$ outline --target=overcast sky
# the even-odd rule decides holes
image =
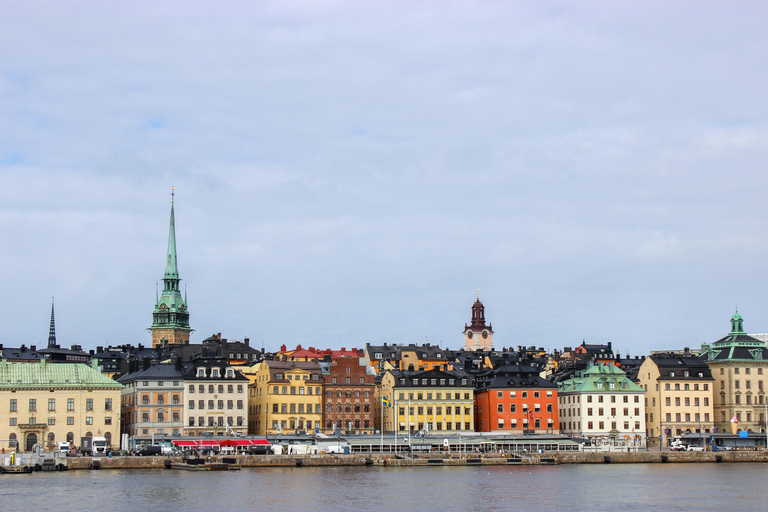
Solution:
[[[768,333],[768,5],[764,2],[184,2],[37,2],[1,0],[0,19],[0,344],[47,344],[51,296],[56,298],[57,337],[60,345],[148,344],[156,283],[163,277],[172,185],[176,187],[178,269],[188,292],[194,343],[214,333],[274,351],[280,346],[361,347],[367,343],[431,343],[458,349],[478,288],[498,346],[536,345],[551,349],[610,341],[623,353],[635,355],[715,341],[728,333],[737,305],[749,333]]]

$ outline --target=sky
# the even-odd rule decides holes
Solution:
[[[737,306],[749,333],[768,333],[768,200],[768,5],[764,2],[517,2],[513,1],[303,2],[0,1],[0,342],[7,346],[47,344],[51,299],[55,297],[57,340],[63,346],[147,345],[156,286],[164,274],[172,187],[174,188],[179,273],[187,290],[193,343],[216,333],[271,351],[280,347],[359,348],[368,343],[429,343],[459,349],[478,289],[498,347],[539,346],[549,350],[610,341],[623,355],[698,346],[725,336]]]

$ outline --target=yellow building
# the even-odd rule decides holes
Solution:
[[[666,446],[669,442],[669,438],[687,433],[711,433],[714,427],[714,380],[706,363],[694,354],[657,353],[645,358],[639,369],[638,383],[645,391],[644,395],[647,437],[649,445],[658,446],[660,441]]]
[[[293,432],[297,430],[310,431],[322,427],[322,405],[323,401],[321,371],[318,362],[269,361],[263,361],[255,376],[254,382],[249,385],[249,433],[259,435]]]
[[[423,371],[404,371],[389,369],[383,374],[376,387],[376,415],[375,420],[381,427],[382,408],[383,406],[383,432],[399,431],[406,432],[430,431],[437,434],[441,432],[450,433],[474,430],[474,390],[471,377],[464,372],[438,369]]]
[[[4,359],[0,364],[0,447],[6,450],[31,451],[37,443],[49,451],[56,448],[56,443],[67,441],[80,445],[81,437],[106,437],[108,445],[119,445],[120,421],[120,397],[122,385],[98,372],[95,368],[84,364],[70,363],[50,363],[45,360],[35,363],[8,364]]]

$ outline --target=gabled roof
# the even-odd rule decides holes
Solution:
[[[644,392],[643,388],[631,381],[627,376],[625,372],[618,367],[613,365],[600,363],[596,365],[592,365],[580,373],[578,377],[566,380],[558,384],[559,392],[564,393],[570,392],[583,393],[591,392],[594,393],[633,393]]]

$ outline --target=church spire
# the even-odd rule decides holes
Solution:
[[[181,294],[179,284],[181,280],[178,273],[175,228],[175,213],[174,209],[175,187],[172,187],[170,221],[165,273],[163,279],[163,290],[158,298],[156,289],[156,301],[153,313],[153,320],[152,325],[149,329],[152,333],[153,347],[165,344],[189,344],[189,334],[193,331],[189,325],[189,314],[186,304],[186,290],[183,298]]]
[[[55,322],[54,311],[54,299],[52,296],[52,303],[50,323],[49,332],[48,344],[48,348],[56,348]]]
[[[178,281],[179,277],[177,265],[176,243],[175,234],[175,224],[174,205],[175,187],[172,187],[172,201],[170,217],[170,223],[168,243],[167,258],[166,268],[164,278],[164,280],[170,279]]]

